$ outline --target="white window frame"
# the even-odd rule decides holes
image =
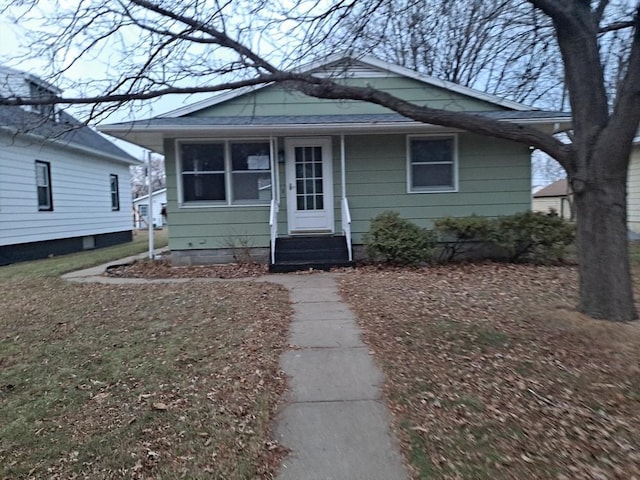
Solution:
[[[148,209],[149,205],[148,204],[144,204],[140,203],[142,204],[138,204],[137,209],[139,216],[146,219],[148,216]],[[144,213],[143,211],[144,209]]]
[[[51,175],[51,166],[50,162],[39,160],[35,160],[36,199],[38,207],[38,211],[53,211],[53,197]],[[39,188],[45,188],[47,193],[48,205],[41,205],[40,203]],[[38,181],[38,169],[43,168],[45,183],[41,185]]]
[[[448,133],[446,134],[431,134],[407,135],[406,142],[406,171],[407,193],[413,194],[436,193],[455,193],[459,191],[458,178],[459,162],[458,133]],[[419,140],[421,139],[431,140],[446,139],[453,139],[453,155],[452,162],[428,162],[429,165],[447,164],[451,163],[453,171],[452,174],[453,186],[413,188],[412,176],[412,155],[411,144],[413,140]]]
[[[111,211],[120,211],[120,199],[119,184],[119,180],[118,175],[114,174],[110,174],[109,181],[110,179],[110,185],[111,207]],[[115,189],[113,188],[115,184]],[[115,198],[115,203],[113,202]]]
[[[271,199],[267,201],[247,200],[233,201],[233,168],[231,154],[231,144],[238,143],[264,143],[269,145],[270,157],[273,156],[272,149],[272,140],[268,137],[256,137],[246,138],[208,138],[204,139],[200,138],[176,139],[174,143],[175,149],[177,185],[179,204],[179,208],[209,208],[232,207],[269,207]],[[204,144],[212,143],[223,144],[224,158],[224,172],[225,197],[225,201],[211,201],[185,202],[184,197],[182,173],[181,144]],[[268,173],[272,178],[271,198],[274,198],[275,192],[274,193],[275,186],[273,181],[274,175],[274,159],[270,158],[269,170],[260,170],[261,172]]]

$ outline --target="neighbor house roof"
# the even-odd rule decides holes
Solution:
[[[0,129],[11,134],[23,134],[47,142],[51,142],[65,147],[76,148],[100,156],[130,164],[137,164],[141,162],[127,153],[102,135],[63,111],[57,112],[57,122],[39,114],[27,111],[17,106],[0,106]]]
[[[152,197],[154,197],[161,194],[166,192],[167,188],[161,188],[163,189],[159,189],[152,192]],[[150,196],[147,194],[134,198],[132,202],[136,202],[147,199]]]
[[[561,179],[552,183],[541,189],[534,194],[534,198],[555,197],[560,197],[567,196],[570,192],[570,188],[568,187],[568,183],[566,179]]]

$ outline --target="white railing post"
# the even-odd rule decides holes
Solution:
[[[353,256],[351,238],[351,219],[348,200],[346,196],[342,200],[342,225],[343,231],[347,245],[349,260],[350,262],[353,261]]]
[[[270,230],[271,264],[275,264],[275,247],[277,236],[277,232],[278,228],[277,223],[278,210],[279,210],[278,202],[274,199],[272,199],[270,209],[270,218],[269,222]]]
[[[346,194],[346,163],[345,142],[344,133],[340,137],[341,167],[341,191],[342,195],[341,210],[341,217],[342,229],[345,236],[345,240],[347,244],[348,253],[350,262],[353,261],[351,238],[351,218],[348,200]]]

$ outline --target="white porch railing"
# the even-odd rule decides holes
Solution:
[[[279,203],[276,199],[272,199],[271,201],[269,222],[270,230],[271,259],[271,263],[275,265],[275,248],[277,236],[278,228],[278,221]]]
[[[352,245],[351,240],[351,217],[349,207],[349,203],[346,196],[342,198],[342,229],[345,236],[348,251],[349,261],[353,261]]]

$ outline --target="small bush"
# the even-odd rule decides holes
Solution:
[[[528,261],[536,263],[550,263],[557,262],[565,255],[567,246],[575,240],[575,229],[574,225],[556,216],[549,216],[542,213],[529,211],[495,219],[496,227],[491,237],[492,242],[505,250],[510,261],[516,262],[521,261]]]
[[[464,253],[468,254],[476,250],[477,248],[487,244],[494,234],[496,223],[493,219],[473,215],[469,217],[445,217],[438,219],[434,222],[435,228],[438,234],[441,248],[440,261],[451,262]]]
[[[388,211],[381,214],[372,219],[370,230],[364,237],[364,241],[367,254],[373,259],[380,259],[392,263],[415,265],[421,262],[430,260],[436,243],[436,238],[434,232],[424,229],[405,219],[401,218],[397,212]]]

